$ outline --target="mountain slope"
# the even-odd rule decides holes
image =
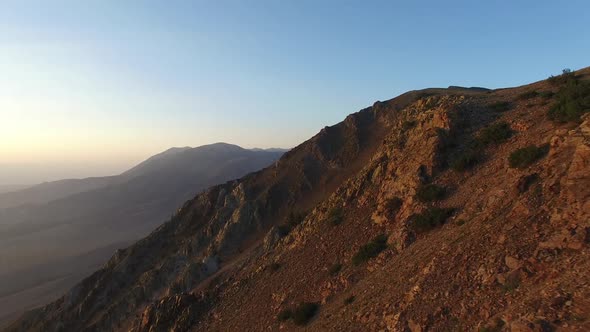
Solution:
[[[44,304],[38,299],[54,298],[104,263],[114,251],[113,246],[124,247],[147,234],[172,215],[182,203],[206,187],[234,179],[272,164],[282,154],[271,152],[255,152],[234,145],[219,143],[190,149],[171,150],[148,160],[120,175],[102,179],[109,180],[99,188],[67,196],[44,204],[28,205],[0,210],[0,260],[2,264],[0,271],[0,318],[10,312],[20,311],[33,305]],[[69,279],[69,283],[61,282],[58,288],[47,289],[48,285],[65,278]],[[40,186],[59,188],[64,182],[44,184]],[[78,182],[88,185],[92,179],[85,179]],[[43,294],[31,293],[34,288]],[[79,180],[67,180],[68,184]]]
[[[96,189],[103,187],[115,182],[116,177],[113,176],[109,177],[98,177],[82,179],[70,179],[48,182],[33,186],[23,189],[0,194],[0,209],[20,206],[30,204],[43,204],[55,200],[79,193]]]
[[[54,303],[26,315],[8,331],[74,330],[79,331],[129,330],[140,331],[220,331],[298,330],[306,323],[309,330],[346,331],[502,330],[525,331],[562,329],[584,331],[590,328],[589,278],[590,206],[590,118],[586,115],[580,122],[554,123],[546,117],[555,100],[552,94],[563,88],[563,83],[545,81],[517,88],[494,90],[452,88],[414,91],[355,113],[285,154],[275,166],[209,189],[186,203],[171,220],[129,248],[117,252],[106,265]],[[578,72],[580,81],[588,80],[588,69]]]

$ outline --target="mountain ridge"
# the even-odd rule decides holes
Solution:
[[[6,312],[14,312],[28,303],[43,304],[28,290],[65,277],[76,282],[105,262],[112,253],[111,248],[116,243],[124,247],[147,234],[173,213],[183,202],[208,186],[227,181],[272,164],[283,153],[277,152],[256,152],[244,149],[226,144],[186,150],[181,155],[169,152],[155,159],[150,159],[122,175],[104,178],[90,178],[90,183],[83,180],[66,180],[39,186],[43,191],[55,189],[63,184],[67,187],[61,193],[72,189],[71,183],[76,183],[73,193],[64,197],[54,196],[50,202],[36,204],[32,203],[0,210],[0,259],[3,263],[0,272],[0,322]],[[47,298],[47,293],[65,291],[66,283],[61,283],[61,288],[44,290],[38,297]],[[101,248],[106,248],[96,255],[87,255]],[[14,304],[7,302],[9,296]]]
[[[526,331],[566,328],[582,331],[588,327],[590,289],[587,282],[590,231],[588,203],[590,178],[590,118],[585,114],[579,122],[551,122],[546,115],[567,85],[549,80],[520,87],[488,91],[476,89],[429,89],[409,92],[354,113],[286,153],[274,166],[210,188],[185,203],[176,215],[145,238],[115,254],[107,264],[54,303],[29,313],[8,331],[57,329],[95,331],[108,330],[159,331],[296,330],[307,323],[309,329],[332,331],[380,330],[405,331],[480,329]],[[588,80],[589,68],[575,72],[579,80]]]

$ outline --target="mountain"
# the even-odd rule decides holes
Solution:
[[[306,142],[284,154],[274,166],[210,188],[187,201],[172,218],[136,244],[116,252],[107,264],[50,305],[31,311],[9,327],[8,331],[310,331],[590,331],[590,205],[590,115],[590,68],[520,87],[494,90],[459,88],[412,91],[349,115],[343,122],[327,127]]]
[[[50,182],[12,193],[7,201],[16,202],[15,197],[19,197],[21,205],[0,209],[0,310],[0,321],[9,314],[22,313],[24,309],[47,303],[101,266],[116,249],[127,246],[147,234],[172,215],[183,202],[208,187],[237,178],[270,165],[281,156],[282,152],[251,151],[235,145],[219,143],[195,148],[174,148],[152,157],[126,172],[117,176]]]
[[[75,194],[103,187],[115,182],[117,177],[113,176],[111,177],[97,177],[81,179],[68,179],[44,183],[19,190],[11,190],[0,194],[0,209],[20,206],[29,204],[33,205],[46,203]]]
[[[24,189],[31,186],[25,185],[0,185],[0,194],[17,191]]]

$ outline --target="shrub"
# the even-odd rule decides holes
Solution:
[[[316,314],[320,306],[316,303],[312,303],[306,302],[300,304],[294,311],[292,316],[295,324],[298,325],[306,325]]]
[[[349,304],[353,303],[355,299],[355,296],[352,295],[348,297],[344,300],[344,304],[348,305]]]
[[[381,234],[368,243],[360,247],[356,254],[353,256],[352,260],[353,264],[358,265],[367,261],[372,258],[376,257],[380,253],[387,248],[387,237],[385,234]]]
[[[279,263],[275,262],[274,262],[269,265],[269,270],[270,268],[271,272],[273,272],[278,271],[276,270],[280,269],[281,265]]]
[[[280,236],[283,237],[289,234],[293,229],[294,228],[304,220],[306,216],[306,213],[302,212],[297,212],[291,211],[287,216],[285,222],[282,224],[278,226],[278,231]]]
[[[549,110],[548,115],[551,120],[559,122],[579,121],[581,115],[590,111],[590,83],[578,80],[575,76],[571,75],[566,80],[566,81],[557,94],[557,103]]]
[[[341,270],[342,268],[342,264],[338,263],[334,263],[329,269],[329,274],[333,276],[338,274]]]
[[[446,191],[444,187],[439,186],[435,184],[429,184],[419,187],[415,197],[420,201],[423,202],[430,202],[440,200],[444,198]]]
[[[398,197],[392,197],[394,198],[388,199],[385,203],[385,208],[388,214],[391,216],[396,215],[399,210],[403,204],[403,200]]]
[[[285,321],[292,318],[293,314],[291,310],[289,309],[282,309],[284,310],[280,311],[276,318],[280,321]]]
[[[417,122],[414,120],[407,120],[402,123],[402,131],[406,131],[416,126]]]
[[[485,146],[492,144],[499,144],[505,141],[512,136],[513,133],[512,130],[507,122],[502,121],[491,125],[481,130],[481,131],[477,139],[477,142],[482,145]]]
[[[534,98],[538,96],[540,94],[536,91],[527,91],[529,92],[525,92],[518,95],[517,99],[522,100],[524,100]]]
[[[539,93],[539,96],[545,99],[549,99],[553,97],[555,94],[553,92],[549,91],[543,91]]]
[[[567,81],[573,78],[575,78],[575,74],[571,69],[567,68],[566,68],[562,70],[562,74],[557,76],[555,76],[551,75],[548,79],[548,80],[551,84],[558,85],[567,83]]]
[[[468,149],[451,162],[450,165],[453,170],[461,172],[472,168],[478,164],[482,158],[481,154],[478,150],[474,149]]]
[[[512,108],[511,107],[512,105],[508,102],[504,102],[500,101],[502,102],[497,102],[489,105],[489,107],[493,110],[497,112],[502,112],[507,111]]]
[[[538,147],[534,145],[530,145],[519,149],[511,153],[509,157],[509,163],[510,167],[515,168],[524,168],[532,164],[544,156],[548,151],[548,145]]]
[[[419,214],[412,215],[409,219],[409,227],[417,233],[425,232],[445,223],[446,219],[448,219],[455,210],[451,208],[437,208],[433,207]]]
[[[284,237],[288,235],[291,231],[292,229],[291,225],[285,224],[283,224],[278,226],[278,232],[280,237]]]
[[[327,219],[331,224],[335,226],[341,224],[343,220],[343,216],[342,209],[338,207],[334,207],[336,208],[333,208],[329,211]]]

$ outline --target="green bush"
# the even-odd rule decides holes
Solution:
[[[316,314],[320,306],[316,303],[312,303],[306,302],[301,304],[294,310],[293,315],[293,320],[296,325],[306,325]]]
[[[535,162],[544,156],[548,151],[548,145],[538,147],[534,145],[530,145],[519,149],[511,153],[509,157],[509,163],[510,167],[515,168],[523,168],[527,167]]]
[[[502,143],[512,136],[513,132],[510,126],[507,122],[502,121],[491,125],[481,130],[479,134],[477,139],[477,143],[481,144],[482,146],[486,146],[492,144],[498,144]]]
[[[520,100],[525,100],[537,97],[540,94],[536,91],[529,91],[527,92],[526,92],[519,94],[517,98]]]
[[[450,217],[455,210],[451,208],[439,208],[433,207],[419,214],[412,215],[409,219],[409,228],[418,233],[426,232],[445,223],[446,219]]]
[[[579,121],[581,115],[590,111],[590,83],[586,81],[581,81],[572,75],[567,77],[566,81],[557,94],[557,101],[555,105],[551,107],[548,113],[549,118],[554,121],[559,122]]]
[[[437,201],[443,199],[446,193],[446,188],[442,187],[435,184],[426,184],[428,185],[423,185],[417,190],[416,197],[419,201],[424,202],[428,202]]]
[[[337,207],[335,207],[330,210],[327,217],[327,221],[331,223],[331,224],[335,226],[341,224],[343,220],[343,213],[341,208]]]
[[[512,106],[509,102],[501,101],[499,102],[493,103],[488,106],[493,110],[497,112],[502,112],[510,110]]]
[[[289,309],[284,309],[277,315],[277,319],[280,321],[285,321],[292,318],[293,316],[293,312]]]
[[[385,234],[381,234],[373,239],[372,241],[360,247],[356,254],[353,256],[352,260],[353,264],[358,265],[367,261],[372,258],[376,257],[380,253],[387,248],[387,237]]]
[[[341,270],[342,268],[342,264],[338,263],[334,263],[329,269],[329,274],[333,276],[338,274]]]
[[[467,149],[466,151],[459,155],[450,163],[450,166],[453,170],[461,172],[472,168],[478,164],[482,158],[481,154],[479,150],[473,149]]]

